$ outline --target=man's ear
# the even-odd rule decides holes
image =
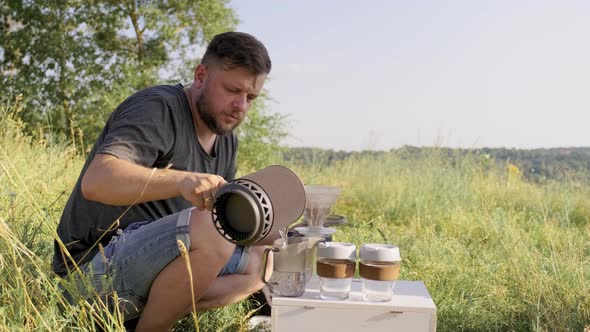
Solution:
[[[207,70],[205,66],[201,63],[197,65],[197,66],[194,73],[194,81],[197,86],[199,88],[203,86],[205,79],[207,75]]]

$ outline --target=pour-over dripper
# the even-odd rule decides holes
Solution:
[[[340,189],[334,186],[316,185],[305,185],[306,204],[304,212],[304,223],[311,229],[321,229],[323,226],[326,219],[330,213],[332,207],[340,193]]]
[[[307,226],[295,228],[295,231],[303,235],[309,239],[308,246],[308,264],[306,268],[307,278],[306,283],[313,274],[314,276],[315,248],[318,243],[332,240],[332,236],[336,229],[327,227],[324,227],[324,223],[329,215],[331,209],[340,193],[339,187],[320,185],[305,185],[306,205],[304,211],[304,218],[303,223]]]

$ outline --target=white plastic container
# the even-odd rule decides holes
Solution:
[[[350,243],[336,242],[324,242],[318,244],[317,251],[317,259],[316,268],[317,274],[320,280],[320,298],[328,300],[346,300],[350,295],[351,284],[356,268],[356,246]]]
[[[362,282],[362,296],[365,301],[376,302],[383,302],[390,301],[393,296],[393,289],[395,281],[399,276],[401,260],[399,249],[397,246],[384,244],[365,244],[360,247],[359,254],[360,259],[359,268],[359,272]]]

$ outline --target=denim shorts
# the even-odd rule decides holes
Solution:
[[[137,222],[131,224],[123,230],[119,230],[102,252],[97,253],[89,262],[82,266],[82,271],[86,274],[93,293],[102,299],[112,309],[116,304],[126,320],[131,319],[139,316],[147,300],[148,294],[152,283],[165,266],[181,254],[176,240],[182,241],[188,250],[190,247],[189,224],[192,208],[153,221]],[[231,258],[218,275],[244,273],[247,263],[247,250],[237,245]],[[116,293],[117,297],[112,296]]]

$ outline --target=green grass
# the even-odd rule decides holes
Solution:
[[[335,208],[335,212],[348,216],[350,222],[335,234],[335,240],[352,242],[358,245],[370,242],[392,243],[398,245],[402,253],[402,279],[424,281],[438,307],[438,327],[440,331],[580,331],[590,323],[590,187],[573,181],[540,186],[522,181],[518,175],[492,170],[483,171],[476,156],[465,157],[461,164],[452,166],[435,154],[420,162],[401,159],[394,156],[377,159],[349,160],[329,168],[311,171],[305,165],[296,171],[311,182],[337,185],[343,188],[343,194]]]
[[[319,165],[290,165],[307,184],[327,184],[341,186],[342,192],[333,212],[347,216],[348,221],[335,235],[335,240],[352,242],[358,245],[371,242],[391,243],[399,246],[403,256],[401,279],[424,281],[438,307],[438,331],[583,331],[590,321],[590,185],[578,182],[574,173],[569,181],[539,185],[526,182],[517,174],[489,168],[475,156],[468,156],[453,164],[436,152],[427,158],[417,161],[391,155],[377,159],[366,158],[349,160],[326,167]],[[0,272],[0,331],[31,330],[92,330],[97,324],[113,331],[122,326],[118,315],[107,312],[103,306],[80,300],[73,306],[67,304],[58,287],[59,279],[51,273],[50,264],[56,227],[64,205],[85,159],[66,144],[39,141],[23,135],[18,121],[5,108],[0,125]],[[242,330],[251,305],[243,303],[199,315],[199,331]],[[190,317],[176,324],[176,331],[190,331],[196,329]]]

